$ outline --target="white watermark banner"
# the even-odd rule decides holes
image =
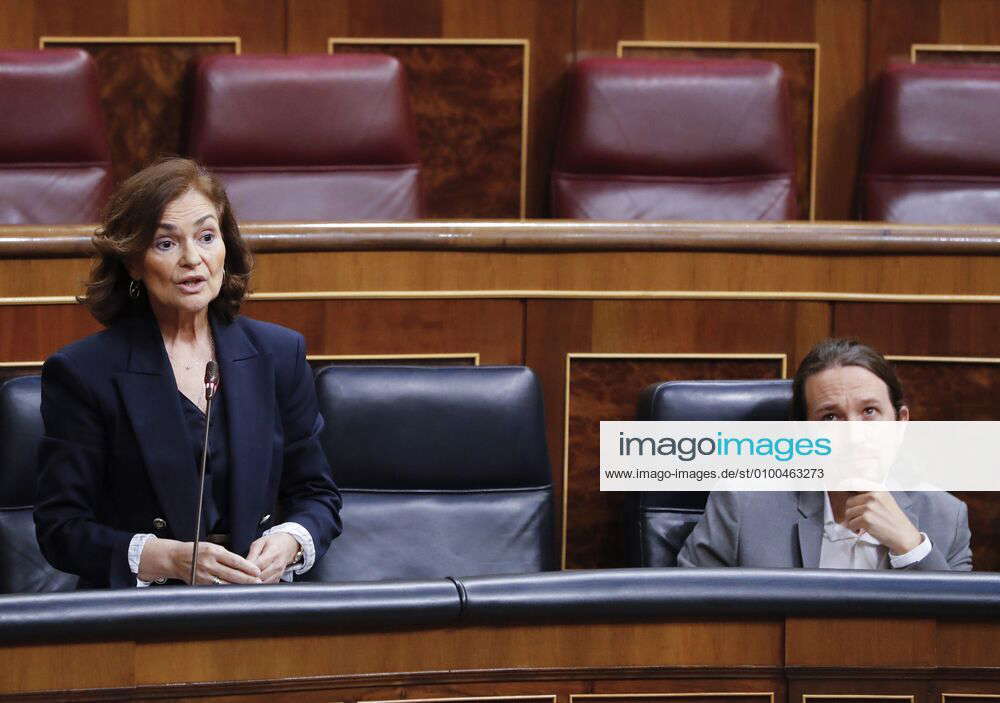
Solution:
[[[604,421],[600,422],[600,489],[610,491],[695,491],[718,490],[759,491],[850,491],[895,490],[1000,491],[1000,422],[863,421],[853,422],[712,422]]]

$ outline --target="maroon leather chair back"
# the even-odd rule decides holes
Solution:
[[[1000,66],[899,64],[891,66],[882,76],[877,89],[875,115],[871,128],[867,167],[863,179],[864,219],[910,223],[947,224],[1000,224]]]
[[[397,59],[380,55],[338,55],[246,56],[214,56],[201,59],[196,70],[189,140],[189,153],[214,171],[224,183],[238,219],[248,221],[326,221],[415,219],[420,216],[418,143],[409,105],[403,69]]]
[[[734,60],[692,61],[600,58],[580,61],[572,72],[552,178],[552,212],[555,217],[582,219],[638,220],[782,220],[796,217],[794,182],[795,163],[786,86],[781,67],[769,62]]]
[[[80,49],[0,52],[0,224],[64,224],[96,222],[110,189],[110,152],[99,101],[96,68],[89,55]]]

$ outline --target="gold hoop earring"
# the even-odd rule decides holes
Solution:
[[[128,287],[129,296],[133,299],[137,299],[139,297],[141,290],[141,286],[139,281],[135,279],[132,279]]]

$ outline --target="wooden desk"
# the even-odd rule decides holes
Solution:
[[[124,641],[0,646],[0,700],[19,699],[26,694],[70,700],[150,699],[189,700],[227,695],[223,700],[382,701],[412,700],[466,703],[478,700],[536,700],[551,703],[650,703],[658,701],[792,703],[880,702],[955,703],[973,695],[985,697],[968,703],[987,703],[1000,697],[1000,623],[918,619],[840,618],[778,618],[766,619],[678,619],[638,623],[539,624],[298,635],[270,632],[259,636],[212,639]]]

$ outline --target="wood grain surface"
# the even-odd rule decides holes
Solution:
[[[412,108],[420,146],[421,180],[426,216],[432,218],[482,217],[487,218],[519,218],[521,214],[522,132],[525,126],[522,116],[527,52],[522,44],[442,44],[429,40],[427,44],[357,43],[334,44],[334,53],[377,53],[395,56],[405,67]]]

